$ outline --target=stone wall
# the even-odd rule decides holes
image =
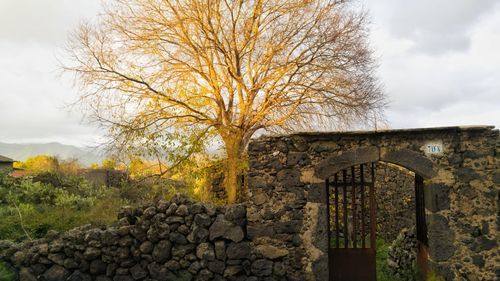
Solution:
[[[248,233],[254,241],[266,241],[287,249],[288,254],[281,258],[288,269],[286,277],[290,280],[328,280],[328,255],[325,180],[342,169],[363,163],[383,161],[396,164],[417,173],[424,178],[424,187],[429,248],[429,266],[448,280],[495,280],[500,278],[500,268],[496,262],[499,237],[498,199],[500,188],[500,172],[499,168],[500,142],[498,130],[486,127],[458,127],[368,132],[306,133],[283,136],[262,137],[250,143],[249,148],[250,169],[249,176]]]
[[[118,187],[125,181],[129,181],[129,175],[125,171],[106,169],[84,169],[79,171],[79,175],[80,175],[92,184],[99,187],[103,186],[110,187]]]
[[[271,275],[280,276],[285,275],[285,268],[278,262],[272,261],[287,253],[281,252],[270,245],[262,245],[253,249],[250,242],[246,237],[246,209],[244,205],[232,205],[224,207],[195,203],[184,197],[178,196],[170,201],[137,208],[124,208],[120,213],[118,222],[114,225],[104,228],[80,227],[61,234],[51,233],[46,238],[19,245],[4,242],[0,244],[0,256],[17,270],[21,281],[43,280],[47,281],[108,280],[118,281],[147,280],[151,281],[192,280],[263,280],[259,277]]]
[[[11,162],[0,162],[0,170],[5,169],[7,169],[12,170],[13,168],[12,164],[13,166],[13,163]]]
[[[417,281],[416,271],[417,267],[417,240],[415,227],[411,228],[412,229],[403,228],[395,239],[391,244],[388,250],[388,256],[387,261],[389,270],[396,280],[403,281]]]
[[[101,229],[82,227],[60,234],[53,233],[43,239],[19,245],[0,243],[0,257],[16,268],[22,281],[29,280],[100,280],[126,281],[131,280],[247,280],[251,281],[292,280],[328,280],[328,236],[325,180],[341,170],[357,164],[382,161],[402,166],[424,178],[425,208],[428,234],[430,267],[448,280],[495,280],[500,278],[500,267],[497,262],[500,224],[500,172],[499,167],[500,143],[499,132],[491,127],[441,128],[373,132],[307,133],[286,136],[262,137],[249,144],[248,202],[243,205],[216,207],[193,202],[183,197],[176,197],[171,201],[121,211],[117,224]],[[394,171],[384,171],[378,177],[393,178]],[[397,207],[378,206],[391,214]],[[393,179],[390,189],[398,190],[398,180]],[[382,196],[398,199],[397,195],[386,191]],[[409,187],[401,194],[401,199],[410,194]],[[404,177],[401,186],[407,186],[409,179]],[[382,223],[389,224],[395,220],[395,216]],[[440,148],[429,151],[428,146]]]
[[[402,229],[406,228],[410,229],[416,225],[415,202],[415,174],[408,170],[399,166],[390,163],[378,162],[376,168],[376,174],[375,178],[376,182],[377,222],[377,237],[382,239],[388,243],[396,239]]]

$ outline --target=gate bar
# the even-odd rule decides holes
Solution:
[[[375,167],[375,165],[372,161],[371,166],[371,178],[370,195],[370,223],[371,227],[370,240],[370,247],[375,250],[376,248],[376,224],[377,224],[376,220],[375,189],[375,177],[374,173]]]
[[[423,178],[419,175],[415,173],[415,192],[416,210],[417,232],[417,240],[421,242],[427,246],[428,244],[427,237],[427,233],[425,215],[425,206],[424,197],[423,182]]]
[[[361,226],[362,244],[362,248],[366,248],[365,241],[366,232],[365,231],[365,194],[364,185],[364,168],[363,170],[364,165],[362,163],[360,166],[361,182],[361,186],[360,184],[361,190]]]
[[[327,211],[326,209],[327,214],[327,218],[328,244],[328,249],[330,249],[331,241],[331,235],[330,216],[330,193],[329,195],[330,188],[329,179],[327,178],[325,182],[326,190],[326,203]]]
[[[352,179],[351,177],[352,185],[352,208],[353,222],[352,220],[353,226],[353,238],[352,236],[353,244],[353,248],[357,248],[357,240],[356,236],[357,232],[357,223],[356,204],[356,183],[355,166],[351,166]]]
[[[345,186],[343,189],[343,210],[344,230],[344,248],[348,248],[348,225],[347,212],[347,189]],[[344,168],[343,173],[343,181],[345,184],[346,180],[346,176],[347,172]]]
[[[335,231],[336,237],[335,235],[336,243],[336,248],[339,248],[340,237],[339,236],[339,216],[338,212],[339,208],[338,209],[339,199],[339,195],[337,183],[338,183],[338,176],[336,173],[334,177],[335,197]]]

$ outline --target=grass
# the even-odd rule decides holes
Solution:
[[[39,238],[44,236],[49,230],[64,231],[81,225],[90,223],[97,226],[109,224],[116,220],[116,216],[122,202],[119,198],[110,197],[97,200],[92,208],[88,208],[77,210],[67,208],[59,206],[37,205],[26,207],[21,207],[20,211],[22,214],[24,227],[32,238]],[[0,205],[0,216],[3,220],[0,224],[0,240],[4,239],[18,242],[26,240],[27,237],[20,224],[19,217],[15,210],[6,206]]]
[[[379,239],[378,238],[376,245],[377,249],[376,254],[376,262],[377,280],[380,281],[400,281],[394,277],[389,268],[387,260],[388,256],[388,251],[389,245],[384,242],[386,241]]]
[[[0,261],[0,281],[13,281],[15,280],[15,276],[14,273],[11,272],[4,263]]]

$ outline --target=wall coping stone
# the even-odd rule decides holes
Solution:
[[[328,137],[337,136],[352,136],[361,137],[367,135],[399,135],[427,133],[439,133],[448,132],[452,133],[467,132],[478,132],[494,130],[495,131],[499,131],[492,125],[472,125],[470,126],[457,126],[439,127],[419,128],[397,129],[372,130],[338,131],[310,132],[307,131],[288,134],[281,134],[277,135],[265,134],[255,139],[256,140],[266,140],[270,139],[296,136],[307,137],[315,137],[328,139]]]

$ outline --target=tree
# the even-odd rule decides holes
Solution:
[[[58,171],[63,174],[68,175],[74,175],[78,174],[79,170],[82,168],[81,165],[78,160],[73,158],[74,159],[69,159],[63,160],[59,162],[59,166]]]
[[[128,165],[128,173],[131,178],[138,178],[150,176],[163,174],[163,171],[167,171],[167,167],[155,161],[148,161],[138,158],[133,158]]]
[[[59,162],[57,158],[58,157],[47,155],[39,155],[32,157],[28,158],[25,162],[19,165],[19,167],[21,167],[31,173],[38,174],[38,173],[49,172],[57,172],[59,169]]]
[[[173,145],[181,145],[186,138],[191,138],[196,145],[184,145],[187,156],[196,147],[207,143],[208,138],[216,137],[221,140],[227,156],[226,188],[229,202],[237,201],[238,191],[237,174],[249,140],[259,130],[278,131],[314,129],[343,125],[377,116],[384,107],[384,96],[373,73],[375,67],[371,52],[367,45],[367,22],[365,14],[358,11],[350,0],[113,0],[95,23],[83,23],[67,45],[71,61],[65,68],[75,74],[82,91],[81,102],[96,120],[108,128],[112,140],[122,146],[137,143],[164,143],[166,138]]]
[[[117,164],[115,160],[114,159],[106,158],[108,159],[104,159],[101,164],[101,168],[109,170],[114,170],[117,166]]]

